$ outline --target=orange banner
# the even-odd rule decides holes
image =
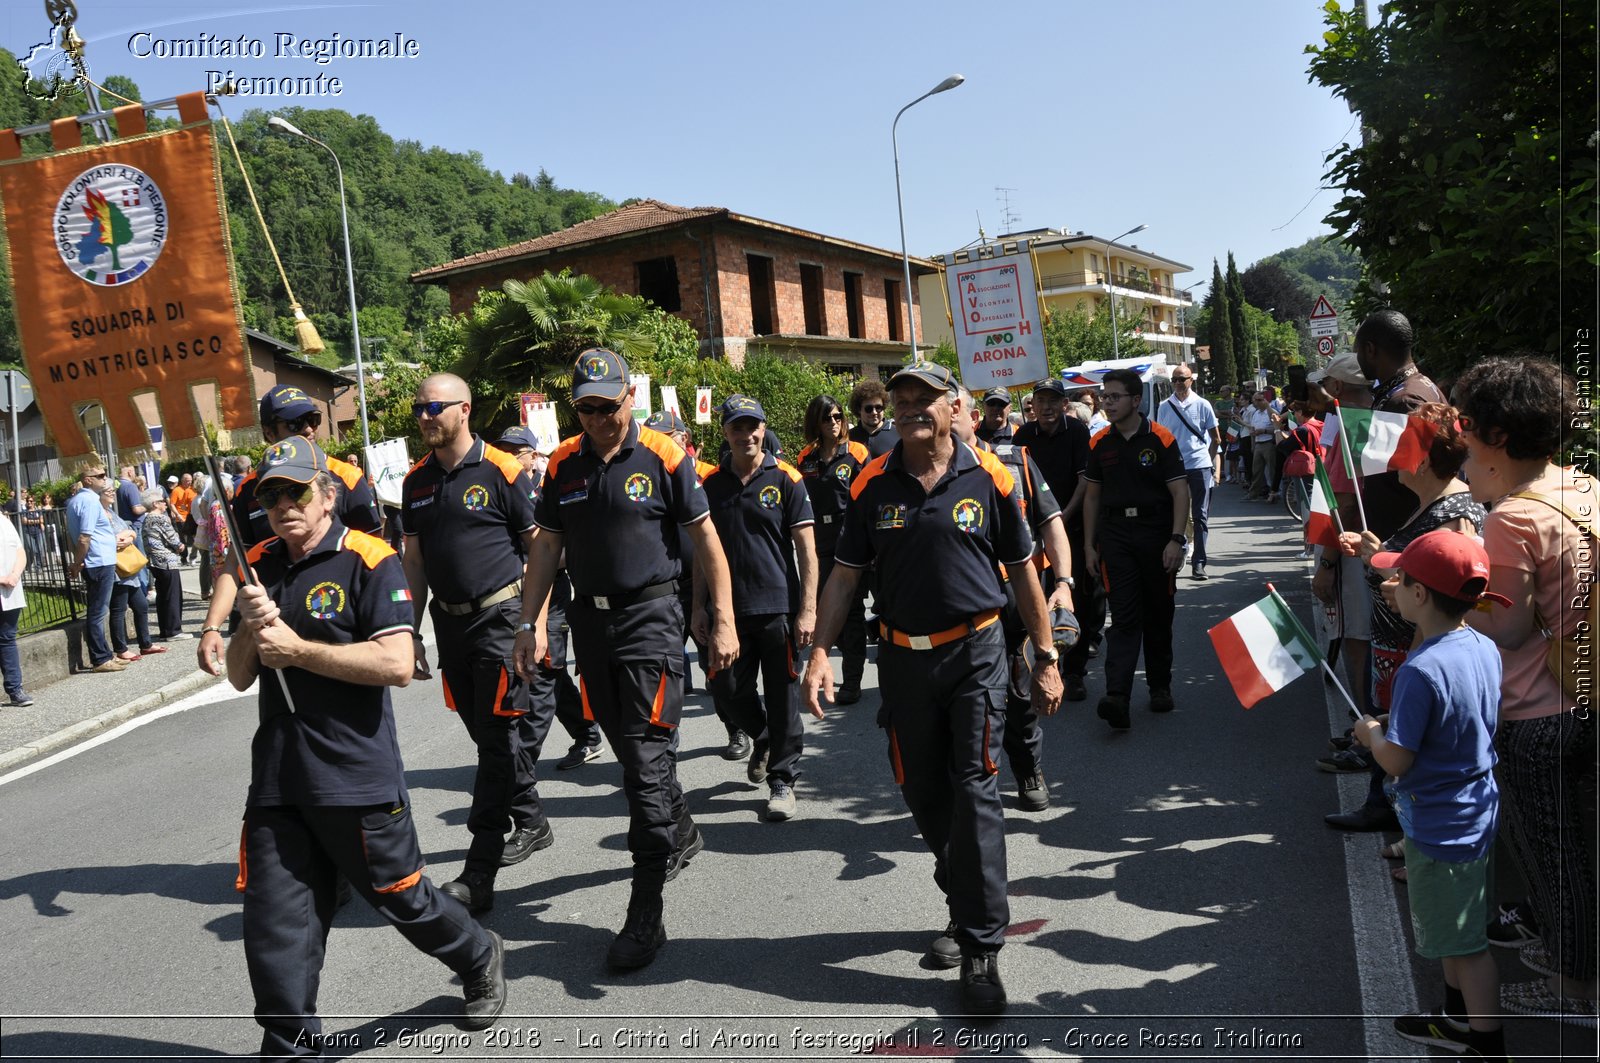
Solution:
[[[125,461],[152,457],[149,433],[135,400],[153,394],[162,426],[166,458],[201,452],[205,444],[194,385],[215,385],[217,425],[236,442],[256,428],[253,381],[239,308],[211,125],[202,93],[179,97],[181,128],[145,135],[143,111],[136,107],[118,109],[119,139],[105,145],[76,148],[80,128],[74,119],[53,123],[54,153],[22,160],[16,132],[0,131],[0,186],[22,351],[42,415],[67,468],[93,450],[77,415],[90,403],[101,403]]]

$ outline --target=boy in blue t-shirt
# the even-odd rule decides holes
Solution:
[[[1400,553],[1380,553],[1371,558],[1374,569],[1399,569],[1398,578],[1389,580],[1399,614],[1416,626],[1421,642],[1396,673],[1386,733],[1380,720],[1365,715],[1354,728],[1355,737],[1393,777],[1392,796],[1404,834],[1409,899],[1418,954],[1442,961],[1446,990],[1443,1011],[1396,1017],[1394,1030],[1405,1039],[1487,1058],[1504,1059],[1496,966],[1487,949],[1486,869],[1498,819],[1499,793],[1492,771],[1495,763],[1494,739],[1501,685],[1501,657],[1494,643],[1464,624],[1465,615],[1486,600],[1509,606],[1505,597],[1486,591],[1490,565],[1479,540],[1454,531],[1440,530],[1418,537]]]

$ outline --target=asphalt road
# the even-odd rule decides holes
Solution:
[[[549,770],[568,742],[558,725],[546,750],[542,787],[557,843],[502,875],[489,924],[507,939],[511,1002],[497,1029],[469,1037],[456,1027],[460,987],[358,901],[337,914],[320,995],[333,1058],[840,1058],[876,1041],[878,1054],[1006,1057],[1350,1058],[1414,1055],[1380,1016],[1415,1006],[1414,972],[1401,931],[1402,910],[1371,835],[1345,837],[1323,827],[1322,814],[1359,799],[1358,781],[1315,772],[1332,722],[1320,679],[1310,675],[1248,713],[1238,707],[1204,631],[1262,594],[1269,579],[1297,606],[1309,602],[1308,575],[1281,509],[1244,505],[1222,490],[1209,582],[1179,581],[1177,712],[1153,716],[1136,696],[1132,732],[1113,734],[1093,713],[1100,686],[1046,724],[1049,811],[1016,812],[1014,778],[1004,770],[1013,928],[999,960],[1012,1005],[1002,1021],[973,1026],[957,1017],[957,973],[923,969],[921,955],[946,920],[926,851],[893,784],[879,729],[874,671],[862,702],[808,726],[798,819],[782,825],[763,822],[765,794],[717,754],[725,738],[704,694],[692,696],[683,728],[680,774],[708,847],[667,890],[668,944],[652,967],[626,976],[606,972],[603,952],[623,916],[629,886],[625,812],[611,755],[570,773]],[[1,1014],[5,1057],[160,1059],[250,1053],[258,1043],[233,887],[255,701],[219,688],[193,697],[70,757],[0,779]],[[472,749],[432,682],[395,692],[396,713],[422,845],[436,883],[453,878],[463,859]]]

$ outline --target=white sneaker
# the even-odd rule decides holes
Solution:
[[[180,632],[169,637],[167,641],[174,641],[189,640],[195,638],[192,634],[185,632]]]

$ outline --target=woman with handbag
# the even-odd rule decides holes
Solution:
[[[118,516],[116,508],[117,487],[108,485],[101,493],[101,501],[117,534],[117,578],[112,589],[109,625],[113,651],[117,659],[130,663],[138,661],[145,654],[166,653],[168,648],[153,644],[149,629],[148,604],[142,584],[142,574],[148,562],[136,544],[136,533],[132,527]],[[139,648],[130,647],[127,639],[124,612],[131,607]]]
[[[1532,907],[1542,940],[1526,945],[1522,961],[1546,979],[1501,984],[1502,1004],[1508,1012],[1546,1017],[1593,1028],[1597,1017],[1597,901],[1594,850],[1583,822],[1594,806],[1596,774],[1592,670],[1580,675],[1562,665],[1561,654],[1589,624],[1595,560],[1591,531],[1597,484],[1593,479],[1556,463],[1566,430],[1580,424],[1574,379],[1553,362],[1531,358],[1484,358],[1462,374],[1451,394],[1469,450],[1463,469],[1475,500],[1493,505],[1483,527],[1490,589],[1511,599],[1510,608],[1468,614],[1468,623],[1491,638],[1501,650],[1503,675],[1500,722],[1495,739],[1502,799],[1501,827],[1530,886]]]

